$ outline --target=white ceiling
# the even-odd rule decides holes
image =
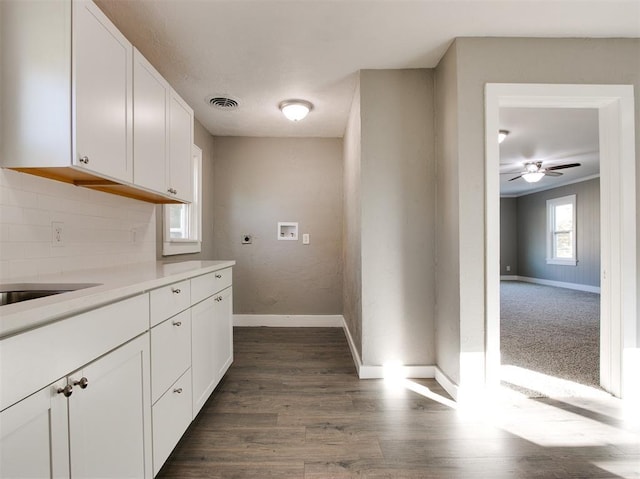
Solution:
[[[599,174],[599,148],[598,113],[596,109],[524,108],[500,108],[499,128],[511,131],[500,147],[500,193],[504,196],[516,196],[559,186]],[[519,175],[523,170],[524,162],[541,161],[544,167],[580,162],[581,166],[558,171],[563,176],[555,177],[546,176],[537,183],[527,183],[524,179],[508,180]]]
[[[197,119],[213,134],[223,136],[287,136],[342,137],[356,82],[356,72],[361,69],[385,69],[434,67],[455,37],[470,36],[571,37],[640,37],[640,0],[355,0],[95,0],[99,6],[188,102],[194,108]],[[278,110],[278,103],[291,97],[310,100],[316,106],[306,120],[294,124],[285,119]],[[205,100],[211,95],[230,95],[241,103],[235,112],[223,112],[210,107]]]

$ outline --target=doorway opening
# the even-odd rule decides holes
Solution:
[[[501,385],[531,397],[588,396],[601,393],[599,375],[600,287],[600,209],[598,110],[591,108],[512,108],[500,108],[500,130],[505,135],[500,145],[500,331]]]
[[[634,118],[633,87],[624,85],[554,85],[532,84],[487,84],[485,89],[486,161],[486,224],[485,228],[486,252],[486,379],[488,385],[498,386],[500,375],[500,220],[499,154],[498,139],[500,108],[595,108],[598,113],[600,157],[601,261],[600,270],[601,296],[600,367],[600,383],[603,388],[618,397],[633,395],[638,389],[638,380],[632,373],[638,362],[636,303],[636,235]]]

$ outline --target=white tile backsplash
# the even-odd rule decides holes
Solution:
[[[27,276],[48,275],[70,271],[156,260],[156,224],[155,205],[144,202],[95,191],[6,169],[0,169],[0,281],[14,280]],[[63,246],[53,246],[51,222],[63,222]]]

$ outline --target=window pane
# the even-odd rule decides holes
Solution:
[[[187,205],[169,205],[170,209],[170,237],[173,239],[184,239],[188,238],[187,214],[188,214]]]
[[[563,204],[555,207],[555,231],[573,231],[573,204]]]
[[[568,233],[557,233],[554,235],[555,245],[554,243],[555,253],[555,257],[557,258],[572,259],[572,233]]]

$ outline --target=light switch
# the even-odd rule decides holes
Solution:
[[[307,234],[303,234],[303,244],[306,245],[310,244],[310,236],[307,232]]]

